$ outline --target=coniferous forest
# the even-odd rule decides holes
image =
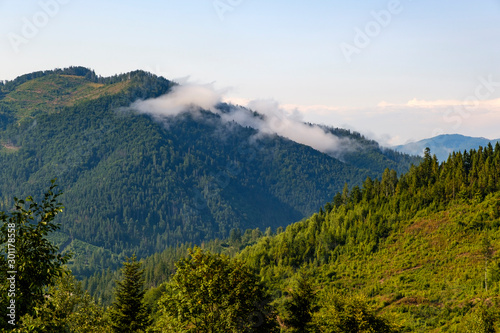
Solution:
[[[362,183],[367,176],[378,177],[387,165],[401,172],[420,159],[380,148],[376,143],[345,130],[329,128],[343,137],[351,137],[360,152],[350,151],[343,157],[348,163],[282,137],[268,135],[253,141],[256,131],[252,128],[222,122],[219,115],[208,112],[197,118],[188,114],[157,121],[151,116],[127,109],[133,101],[157,97],[170,91],[175,83],[141,71],[104,78],[85,68],[75,67],[29,74],[2,84],[1,114],[7,122],[0,134],[0,209],[9,210],[13,198],[42,193],[50,180],[56,177],[63,192],[61,199],[67,208],[61,228],[53,237],[57,245],[76,253],[69,265],[78,277],[88,276],[97,268],[118,268],[123,260],[134,253],[141,258],[185,242],[199,243],[213,239],[228,237],[232,229],[279,228],[308,216],[325,203],[348,182],[351,186]],[[222,111],[229,105],[220,105]]]
[[[176,84],[141,71],[105,79],[82,67],[28,74],[1,86],[1,183],[2,210],[0,272],[1,286],[2,330],[24,332],[497,332],[500,328],[499,296],[500,286],[500,144],[454,153],[441,162],[427,149],[422,159],[387,151],[358,134],[339,129],[328,130],[358,141],[358,148],[339,159],[278,136],[263,137],[254,147],[248,142],[255,129],[218,123],[218,116],[207,111],[202,119],[185,116],[162,123],[126,108],[133,101],[165,94]],[[219,174],[228,175],[229,182],[215,180]],[[228,165],[239,168],[227,174]]]

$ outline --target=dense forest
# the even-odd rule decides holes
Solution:
[[[136,270],[141,272],[141,304],[150,315],[141,322],[152,332],[450,332],[496,332],[500,327],[498,308],[500,285],[499,229],[500,224],[500,145],[489,147],[452,154],[447,161],[440,163],[427,150],[423,162],[398,178],[394,171],[386,170],[380,179],[367,178],[361,187],[345,188],[311,217],[275,231],[233,230],[229,238],[205,243],[202,248],[185,245],[168,249],[143,260]],[[107,308],[101,308],[100,325],[116,325],[117,319],[110,314],[116,312],[122,297],[113,280],[121,281],[118,285],[123,287],[130,258],[121,272],[106,271],[84,281],[83,288],[95,292],[107,288],[114,291]]]
[[[360,185],[367,176],[379,177],[386,166],[403,172],[420,159],[380,148],[376,143],[350,131],[332,128],[324,130],[357,141],[356,149],[341,160],[277,135],[269,135],[253,141],[254,129],[220,121],[220,116],[210,112],[202,112],[202,117],[182,115],[160,122],[145,114],[139,114],[127,107],[136,100],[157,97],[169,92],[175,83],[140,70],[103,79],[87,68],[73,67],[29,74],[1,84],[0,115],[2,126],[0,132],[0,207],[9,210],[12,196],[22,197],[42,192],[47,182],[56,176],[63,191],[62,200],[66,207],[61,230],[51,235],[52,241],[64,250],[76,253],[68,264],[76,276],[83,277],[103,268],[117,268],[124,259],[134,253],[141,258],[163,250],[168,246],[190,242],[194,244],[228,237],[232,229],[278,229],[312,214],[347,183],[351,186]],[[220,112],[227,112],[230,105],[220,104]]]
[[[1,327],[3,331],[32,332],[499,332],[500,328],[500,230],[500,144],[451,154],[447,160],[440,163],[428,148],[422,160],[387,151],[359,135],[338,129],[326,129],[358,140],[366,157],[358,161],[356,155],[345,155],[343,161],[277,136],[264,137],[256,146],[248,141],[255,131],[251,128],[225,128],[215,114],[203,111],[201,120],[186,115],[161,123],[126,108],[132,100],[166,93],[175,84],[140,71],[106,80],[81,67],[39,73],[2,84],[1,111],[6,124],[2,131],[1,170],[0,280]],[[230,176],[229,183],[215,180],[222,173]],[[397,173],[408,162],[415,161],[405,172]],[[384,163],[399,167],[380,169]]]

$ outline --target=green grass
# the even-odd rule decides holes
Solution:
[[[19,121],[34,114],[35,112],[40,111],[51,113],[60,111],[65,107],[73,106],[80,102],[96,99],[105,95],[114,95],[128,88],[131,84],[131,80],[122,81],[117,83],[107,85],[91,82],[83,77],[70,75],[52,74],[28,81],[20,85],[13,91],[7,94],[0,102],[9,106],[9,108],[15,110]]]

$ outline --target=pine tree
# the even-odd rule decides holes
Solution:
[[[291,297],[285,304],[285,308],[287,313],[287,318],[285,318],[285,324],[292,328],[292,332],[300,333],[309,331],[311,320],[312,322],[312,316],[316,309],[315,302],[316,297],[309,277],[303,274],[299,277],[296,290],[295,290],[290,293]]]
[[[144,295],[145,293],[143,289],[144,284],[143,269],[141,269],[141,263],[137,261],[135,254],[133,257],[127,259],[123,264],[122,272],[123,276],[122,280],[117,282],[118,286],[115,291],[116,299],[112,306],[110,315],[113,331],[123,333],[130,332],[144,332],[151,322],[148,315],[146,307],[143,302]]]

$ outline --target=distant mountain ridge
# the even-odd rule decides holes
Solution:
[[[418,141],[392,147],[390,147],[396,151],[412,155],[423,156],[425,148],[429,147],[432,154],[435,154],[439,161],[445,161],[453,151],[454,152],[480,148],[480,146],[485,147],[490,143],[494,146],[496,142],[500,142],[500,139],[491,140],[486,138],[478,137],[471,137],[458,134],[444,134],[438,136]]]
[[[266,236],[259,232],[231,233],[230,239],[213,241],[205,245],[205,249],[236,256],[260,274],[261,279],[267,282],[270,290],[292,290],[300,276],[310,276],[319,293],[329,290],[322,302],[328,302],[334,293],[357,295],[368,298],[380,314],[385,314],[401,328],[398,332],[467,332],[473,324],[487,317],[491,324],[496,321],[496,328],[487,331],[498,332],[500,328],[499,298],[500,278],[500,257],[497,253],[500,248],[500,142],[492,146],[455,154],[441,164],[427,153],[422,163],[398,178],[391,172],[385,172],[380,181],[366,180],[362,187],[344,191],[308,218],[292,224],[274,234],[266,231]],[[148,286],[156,287],[168,280],[175,271],[174,263],[185,255],[188,245],[169,249],[144,260]],[[110,282],[117,279],[117,273],[101,272],[84,281],[84,286],[100,298],[111,301]],[[290,296],[284,293],[276,293],[276,305]],[[324,330],[324,332],[359,332],[354,330]],[[163,290],[164,286],[149,291],[151,295]],[[476,317],[478,308],[484,310],[480,318]]]
[[[109,257],[136,254],[141,257],[163,250],[166,246],[186,242],[200,243],[215,238],[227,237],[232,229],[266,228],[284,226],[310,215],[342,189],[347,182],[350,186],[359,185],[368,177],[380,177],[385,167],[403,172],[420,159],[379,147],[377,143],[349,131],[331,128],[336,135],[347,136],[358,143],[356,149],[342,161],[307,146],[276,135],[267,135],[255,140],[256,129],[222,121],[220,115],[203,110],[195,116],[188,114],[180,115],[161,122],[146,114],[139,114],[127,108],[135,101],[159,97],[168,93],[176,83],[140,70],[103,79],[82,66],[28,74],[11,81],[0,83],[0,209],[7,210],[13,196],[21,197],[43,192],[50,179],[56,177],[64,195],[60,197],[66,209],[63,217],[61,243],[72,240],[68,247],[85,256],[74,259],[91,270],[97,266],[104,267]],[[97,253],[96,246],[107,254],[105,258]]]

